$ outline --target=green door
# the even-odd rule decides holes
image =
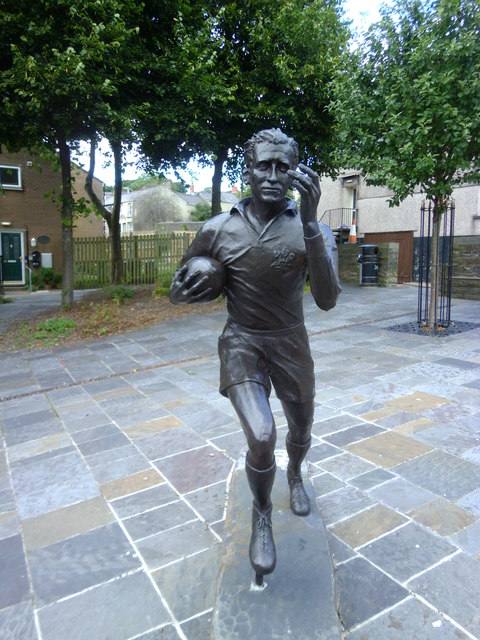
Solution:
[[[22,253],[22,234],[17,232],[3,232],[1,233],[2,251],[2,265],[3,281],[4,283],[13,282],[23,282]]]

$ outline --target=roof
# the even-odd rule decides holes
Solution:
[[[188,205],[193,207],[202,203],[211,203],[212,196],[211,192],[205,191],[194,193],[182,193],[171,191],[164,184],[146,189],[126,192],[122,192],[122,203],[126,203],[131,202],[155,191],[163,191],[167,190],[180,198]],[[239,200],[238,194],[231,192],[221,192],[221,202],[232,205],[236,204]],[[111,206],[113,203],[113,193],[106,193],[104,197],[104,202],[105,206]]]

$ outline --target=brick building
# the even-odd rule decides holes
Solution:
[[[20,286],[28,282],[28,268],[51,267],[54,271],[61,272],[63,263],[62,231],[60,213],[54,197],[61,192],[61,170],[54,168],[51,162],[29,152],[8,153],[3,150],[0,157],[0,278],[5,286]],[[74,229],[74,237],[91,236],[104,236],[103,219],[92,212],[88,217],[76,219]],[[73,164],[74,187],[75,197],[89,199],[84,187],[86,171]],[[98,197],[102,199],[103,183],[95,178],[93,186]]]

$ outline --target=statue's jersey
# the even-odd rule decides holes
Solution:
[[[293,200],[288,199],[286,208],[272,219],[259,234],[244,215],[249,198],[238,203],[231,211],[215,216],[202,226],[188,250],[182,264],[194,256],[203,255],[210,256],[223,264],[226,269],[225,292],[229,317],[231,321],[247,329],[265,331],[293,328],[303,322],[303,293],[308,267],[312,268],[316,253],[325,253],[325,246],[332,259],[332,250],[336,248],[331,231],[323,225],[319,236],[305,240],[302,223]],[[315,291],[313,286],[312,291],[315,298]],[[321,241],[322,234],[325,244]]]

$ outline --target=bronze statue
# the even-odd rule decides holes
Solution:
[[[337,277],[336,246],[331,230],[317,221],[317,209],[320,197],[319,177],[313,170],[298,162],[298,144],[277,128],[256,133],[245,145],[243,179],[251,190],[251,196],[240,201],[231,211],[217,215],[205,223],[188,249],[172,282],[169,299],[175,304],[207,301],[216,298],[222,291],[227,299],[228,320],[218,344],[221,366],[219,391],[230,399],[238,415],[247,440],[246,474],[253,497],[252,530],[249,553],[257,584],[261,585],[264,575],[272,572],[277,564],[272,529],[272,505],[270,497],[276,470],[275,456],[276,430],[269,400],[272,383],[282,404],[288,426],[286,444],[289,460],[287,470],[291,509],[296,515],[305,516],[310,513],[310,503],[302,482],[301,465],[310,447],[314,405],[314,370],[303,315],[303,295],[307,272],[310,278],[311,291],[317,305],[325,311],[334,307],[341,288]],[[300,212],[294,200],[285,196],[292,186],[300,192]]]

